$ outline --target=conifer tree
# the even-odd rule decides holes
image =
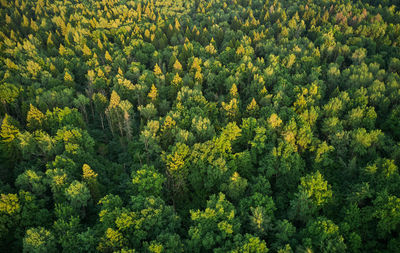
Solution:
[[[45,116],[41,111],[31,104],[30,103],[30,108],[27,115],[27,127],[33,130],[41,128],[44,122],[45,118]]]

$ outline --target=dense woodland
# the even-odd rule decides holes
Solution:
[[[380,0],[353,1],[349,0],[209,0],[136,0],[82,0],[0,0],[0,252],[297,252],[400,252],[400,1]]]

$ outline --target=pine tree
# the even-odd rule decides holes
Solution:
[[[12,163],[17,161],[18,148],[17,147],[16,139],[20,133],[19,129],[15,126],[15,122],[13,118],[7,114],[6,114],[3,120],[2,120],[0,136],[0,145],[1,155],[4,155],[4,159],[5,158],[9,159],[9,162],[13,162]]]
[[[153,73],[157,76],[161,76],[163,74],[161,69],[158,64],[156,64],[153,71],[155,72]]]
[[[259,107],[254,98],[253,98],[250,104],[249,103],[246,109],[250,116],[257,117],[258,112],[259,108]]]
[[[47,39],[47,46],[54,46],[53,38],[52,37],[52,33],[50,32]]]
[[[176,88],[176,90],[180,90],[178,89],[181,88],[182,84],[182,79],[177,72],[174,76],[172,82],[171,80],[171,84],[174,85],[172,86]]]
[[[111,94],[109,105],[107,109],[106,108],[107,121],[108,119],[110,129],[113,134],[114,134],[114,126],[116,123],[119,128],[121,137],[123,134],[122,127],[122,123],[120,118],[118,105],[120,104],[120,96],[113,90]]]
[[[30,129],[34,130],[41,129],[45,119],[45,116],[41,111],[31,104],[30,105],[30,110],[28,111],[27,118],[27,127]]]
[[[132,136],[131,123],[131,115],[133,112],[132,108],[133,108],[132,104],[128,101],[127,100],[123,100],[119,105],[119,107],[122,111],[123,115],[124,126],[125,134],[128,140],[131,140]]]
[[[85,44],[83,47],[82,51],[85,57],[86,56],[88,57],[91,56],[92,53],[88,46]]]
[[[153,83],[150,91],[148,94],[149,99],[150,98],[152,102],[156,101],[157,97],[158,97],[158,93],[157,89]]]
[[[236,98],[232,98],[229,103],[222,102],[221,104],[222,108],[225,112],[226,115],[228,119],[235,121],[239,115],[239,109],[238,102]]]
[[[177,58],[175,62],[173,65],[174,72],[175,71],[180,73],[181,71],[182,73],[183,68],[182,70],[182,66],[181,64],[178,60]]]
[[[119,105],[120,101],[120,97],[116,91],[115,93],[114,89],[111,94],[110,100],[109,104],[108,109],[112,109],[117,107]]]
[[[103,45],[100,39],[97,40],[97,45],[100,50],[102,50],[103,49]]]
[[[64,78],[65,83],[69,86],[73,86],[74,84],[74,79],[71,74],[67,71],[65,71]]]
[[[108,62],[112,62],[112,58],[108,51],[106,51],[105,54],[105,58]]]
[[[82,176],[84,181],[86,182],[88,186],[91,193],[92,197],[96,202],[100,196],[99,188],[99,184],[97,180],[98,174],[94,172],[88,164],[84,164],[82,168],[83,174]]]
[[[274,113],[269,117],[268,122],[271,127],[275,129],[281,125],[282,123],[282,121],[276,113]]]
[[[229,92],[232,98],[237,98],[238,96],[238,90],[236,84],[233,84],[230,90],[230,92]]]
[[[94,105],[95,109],[99,115],[100,117],[102,129],[104,130],[104,114],[106,110],[107,106],[107,99],[103,94],[99,93],[94,93],[96,94],[93,94],[92,98]]]
[[[59,52],[60,56],[64,56],[66,54],[66,50],[64,46],[61,44],[60,44],[59,48]]]

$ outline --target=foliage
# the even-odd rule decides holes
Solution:
[[[400,252],[400,14],[397,1],[298,0],[218,0],[208,1],[190,0],[86,1],[0,0],[0,209],[0,252],[318,252]]]

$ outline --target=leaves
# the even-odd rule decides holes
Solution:
[[[90,193],[86,185],[87,184],[82,183],[78,181],[73,181],[70,185],[65,191],[65,194],[67,198],[70,202],[73,207],[78,209],[86,206],[88,201],[90,198]]]
[[[0,28],[0,197],[0,252],[33,252],[61,251],[70,252],[268,252],[398,252],[400,174],[398,169],[400,158],[400,55],[400,39],[399,13],[391,1],[297,1],[203,1],[84,1],[0,0],[2,24]]]
[[[28,229],[25,236],[23,240],[23,251],[26,252],[35,252],[33,253],[46,251],[47,252],[56,252],[56,248],[55,239],[51,232],[47,230],[42,227],[40,227],[36,228]]]

